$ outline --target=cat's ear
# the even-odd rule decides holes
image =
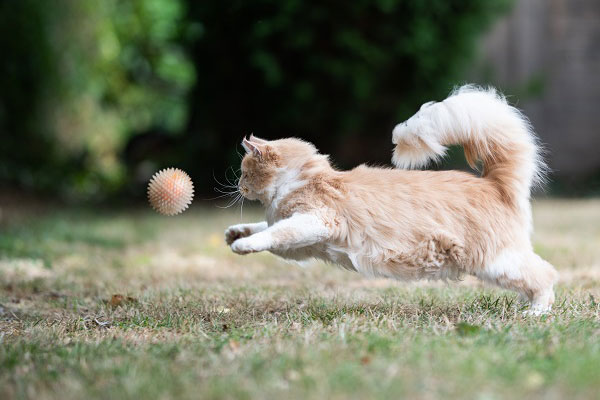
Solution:
[[[252,134],[254,133],[251,133],[249,139],[250,142],[252,142],[260,144],[267,144],[268,142],[268,141],[257,137]]]
[[[261,145],[255,142],[252,142],[244,138],[242,142],[242,147],[245,149],[246,153],[251,153],[255,156],[261,158],[262,156],[262,152],[260,148],[258,147]],[[252,140],[252,135],[251,138]]]

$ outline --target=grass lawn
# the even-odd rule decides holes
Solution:
[[[265,253],[238,257],[225,246],[222,233],[229,224],[240,222],[239,211],[197,207],[179,217],[161,217],[142,207],[136,211],[78,210],[1,205],[0,240],[0,399],[144,399],[195,398],[228,399],[477,398],[599,398],[600,387],[600,200],[539,200],[534,204],[536,250],[558,268],[561,275],[553,314],[541,317],[524,317],[516,295],[466,279],[459,284],[407,283],[369,279],[322,264],[303,269]],[[260,210],[244,209],[244,222],[260,219]]]

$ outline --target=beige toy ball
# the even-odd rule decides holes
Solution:
[[[176,215],[188,208],[192,201],[194,192],[193,183],[190,177],[182,170],[175,168],[168,168],[160,171],[153,175],[148,186],[148,195],[149,201],[154,210],[164,215]]]

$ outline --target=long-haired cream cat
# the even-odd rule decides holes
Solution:
[[[470,274],[505,288],[515,290],[531,301],[533,314],[549,311],[554,300],[553,285],[558,276],[553,266],[534,253],[530,240],[532,225],[530,202],[531,186],[541,179],[544,168],[534,134],[526,118],[494,90],[465,86],[453,92],[445,101],[425,103],[411,119],[396,126],[393,132],[394,153],[393,162],[399,169],[374,168],[362,165],[350,171],[338,171],[331,166],[326,155],[320,154],[312,144],[293,138],[267,141],[252,136],[242,143],[247,153],[243,159],[239,189],[246,198],[260,201],[266,208],[266,222],[230,226],[226,232],[226,241],[237,254],[268,251],[285,258],[297,260],[320,258],[367,275],[404,279],[455,279],[464,274]],[[458,171],[411,171],[403,168],[421,167],[443,156],[449,144],[462,144],[469,164],[474,167],[478,161],[484,166],[481,177]]]

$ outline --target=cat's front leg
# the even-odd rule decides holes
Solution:
[[[269,227],[266,221],[257,223],[241,224],[231,225],[225,232],[225,239],[227,244],[230,245],[238,239],[250,236],[256,233],[263,231]]]
[[[263,251],[275,251],[279,253],[284,252],[287,250],[305,247],[326,240],[331,234],[321,217],[311,214],[295,214],[289,218],[277,222],[266,229],[251,236],[235,240],[231,246],[232,250],[238,254],[245,254]]]

